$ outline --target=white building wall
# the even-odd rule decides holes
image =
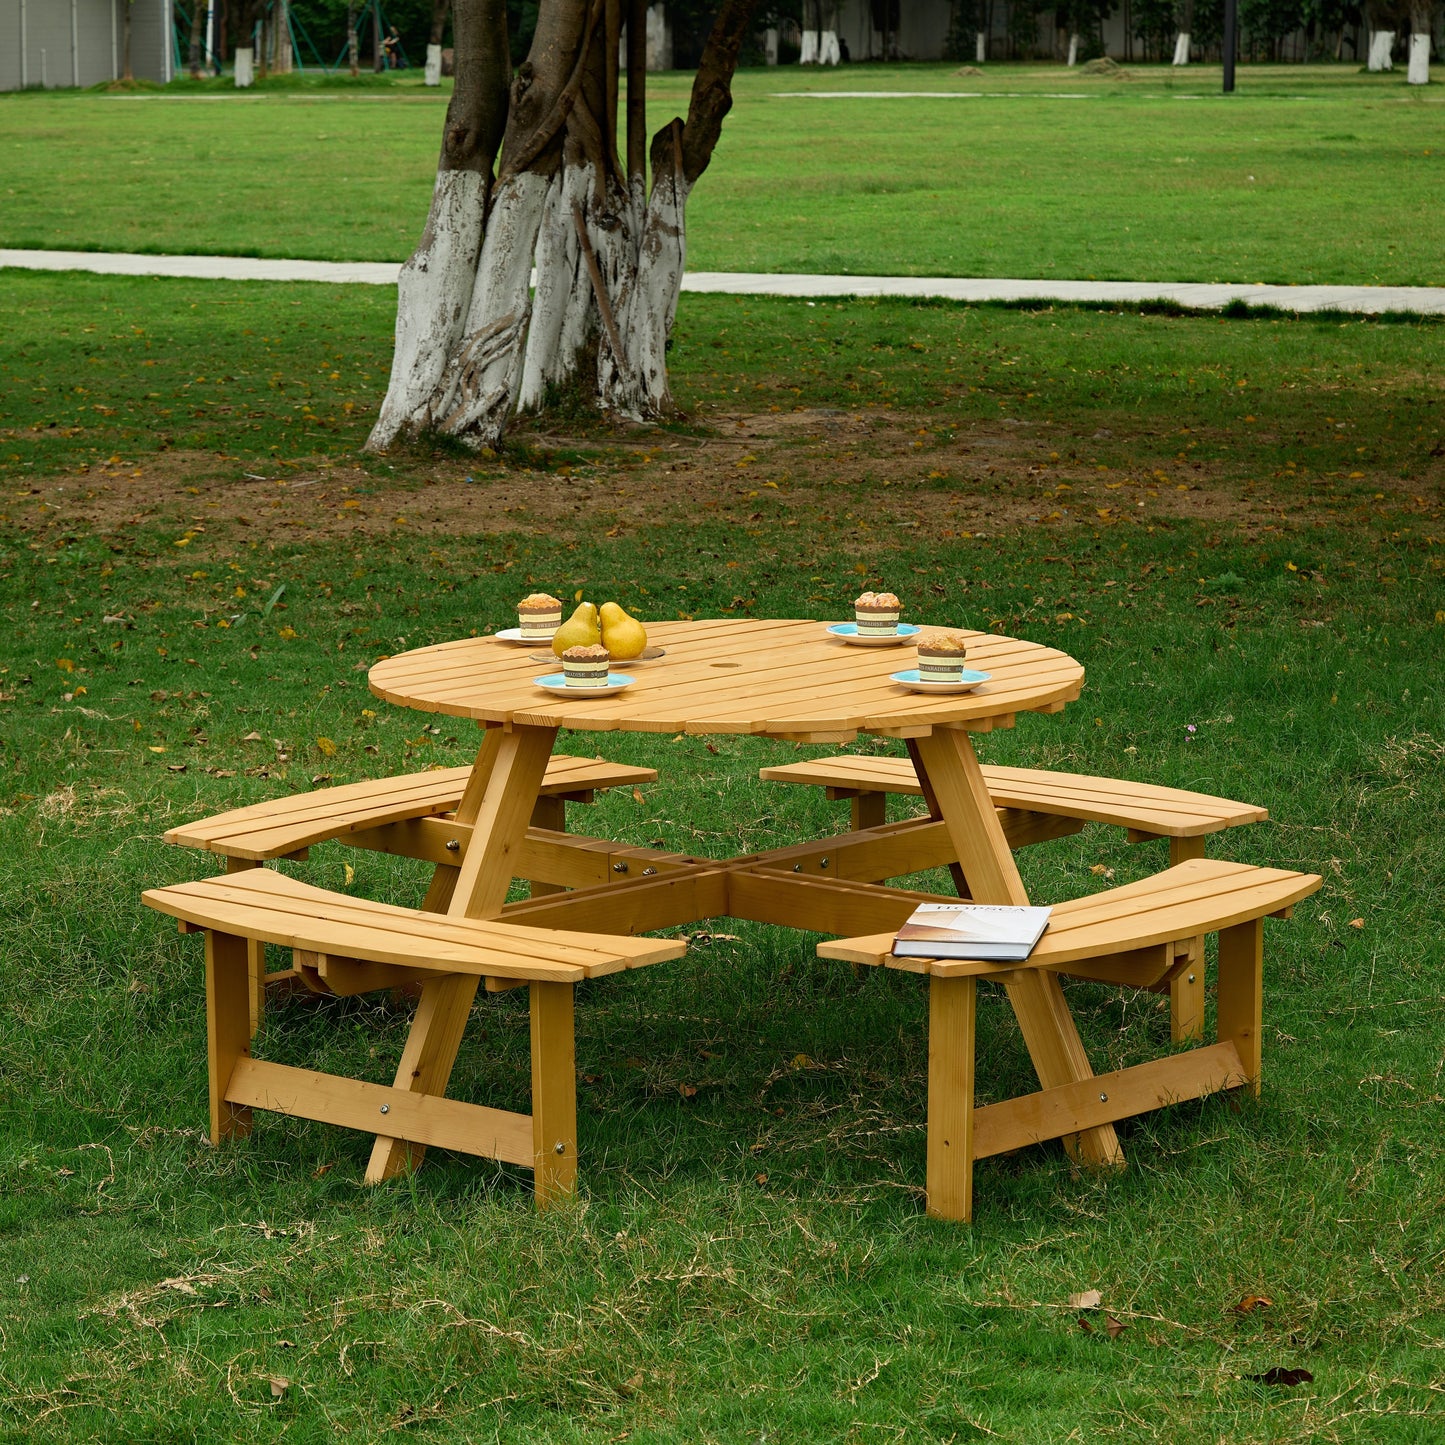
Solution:
[[[32,87],[87,87],[120,77],[121,69],[122,0],[0,0],[0,91]],[[172,77],[168,0],[134,0],[132,15],[132,69],[138,79],[166,82]]]

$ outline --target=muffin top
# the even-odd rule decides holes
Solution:
[[[919,651],[947,654],[964,654],[966,649],[964,640],[956,635],[945,633],[936,633],[919,639],[917,645]]]
[[[557,598],[545,593],[533,593],[522,599],[517,605],[519,609],[537,610],[561,608],[562,602]]]
[[[869,591],[860,595],[855,601],[854,607],[884,609],[895,609],[900,607],[900,600],[896,595],[890,592],[876,593]]]
[[[576,646],[566,649],[562,655],[563,661],[588,662],[606,661],[610,660],[610,652],[606,647],[598,644]]]

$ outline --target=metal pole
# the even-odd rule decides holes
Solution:
[[[77,0],[71,0],[70,14],[71,28],[72,74],[72,83],[75,88],[80,88],[79,40],[77,8]]]
[[[20,54],[20,83],[22,91],[28,87],[28,47],[27,0],[19,0]]]
[[[1237,42],[1237,0],[1225,0],[1224,11],[1223,50],[1223,92],[1228,95],[1235,91],[1235,57]]]

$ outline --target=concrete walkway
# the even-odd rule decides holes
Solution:
[[[812,298],[887,296],[964,301],[1047,301],[1124,304],[1163,300],[1200,310],[1219,309],[1237,300],[1297,312],[1332,311],[1367,314],[1386,312],[1445,315],[1445,287],[1297,286],[1201,283],[986,279],[706,272],[689,272],[682,290],[695,293],[763,295]],[[400,268],[394,263],[339,263],[212,256],[155,256],[142,254],[0,249],[0,266],[44,270],[77,270],[106,274],[242,281],[261,280],[394,285]]]

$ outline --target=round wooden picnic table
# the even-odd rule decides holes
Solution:
[[[560,663],[535,660],[548,652],[545,644],[518,648],[485,636],[448,642],[388,658],[371,668],[370,683],[377,696],[403,706],[512,726],[658,732],[754,734],[837,742],[863,732],[918,737],[941,725],[983,730],[1020,711],[1055,710],[1079,695],[1083,666],[1063,652],[1028,641],[963,629],[951,629],[966,640],[968,666],[990,673],[990,680],[969,694],[920,694],[890,680],[890,674],[916,666],[913,646],[860,647],[828,635],[825,623],[806,620],[710,619],[649,624],[649,637],[667,656],[651,662],[612,665],[635,680],[625,691],[605,698],[549,695],[533,679],[560,670]]]
[[[931,816],[946,829],[958,878],[980,903],[1023,904],[1029,902],[968,734],[1010,725],[1018,711],[1056,712],[1080,694],[1084,668],[1066,653],[1027,641],[962,629],[969,665],[991,676],[971,693],[921,695],[889,677],[917,664],[913,646],[859,647],[830,636],[823,621],[712,619],[649,624],[649,640],[667,655],[652,662],[614,665],[635,679],[625,691],[604,698],[548,694],[534,679],[559,670],[544,646],[516,647],[486,636],[447,642],[382,660],[369,673],[373,693],[401,706],[479,720],[488,728],[454,822],[467,839],[456,866],[440,865],[423,907],[473,919],[499,917],[520,859],[540,786],[558,729],[756,735],[806,742],[846,742],[861,732],[903,738],[913,759]],[[699,919],[720,912],[840,931],[817,921],[817,881],[767,872],[767,854],[710,865],[709,887],[693,889]],[[1017,974],[1005,986],[1044,1088],[1093,1076],[1055,975],[1038,969]],[[459,976],[426,983],[397,1076],[398,1087],[443,1094],[478,980]],[[664,916],[649,899],[687,879],[658,877],[651,886],[631,880],[536,901],[546,926],[640,933],[684,921],[676,901]],[[929,1129],[929,1209],[967,1218],[971,1172],[950,1142],[950,1109],[972,1089],[942,1064],[943,1076],[929,1079],[940,1127]],[[961,979],[931,978],[931,1034],[946,1043],[932,1057],[949,1060],[948,1038],[959,1039],[958,1058],[972,1058],[973,994]],[[1077,1152],[1099,1164],[1121,1158],[1114,1128],[1106,1124],[1077,1136]],[[418,1153],[403,1141],[380,1139],[367,1177],[375,1179],[396,1172]]]

